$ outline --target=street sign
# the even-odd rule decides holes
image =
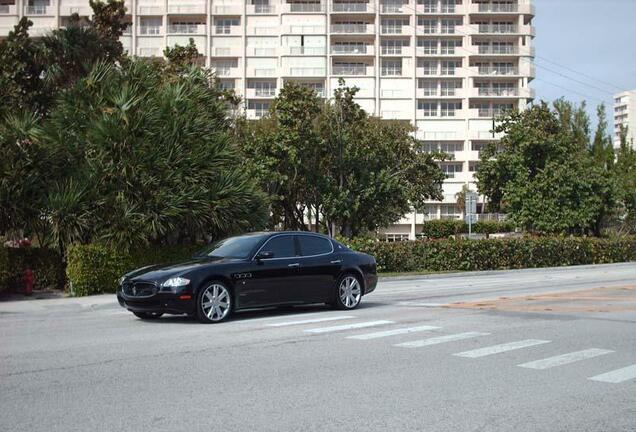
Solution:
[[[466,223],[469,224],[475,224],[477,221],[477,215],[475,214],[467,214],[465,218]]]
[[[478,195],[477,193],[472,191],[468,191],[467,193],[466,191],[465,206],[465,212],[467,215],[470,214],[476,214],[477,210],[477,205]]]

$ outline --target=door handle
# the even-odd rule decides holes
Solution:
[[[288,264],[288,267],[292,268],[296,268],[300,266],[300,264],[298,263],[291,263],[293,264]]]
[[[341,260],[333,260],[329,263],[334,264],[339,264],[343,261]]]

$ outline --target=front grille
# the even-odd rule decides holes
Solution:
[[[122,287],[123,292],[126,296],[131,297],[149,297],[155,295],[157,292],[157,287],[155,284],[146,282],[126,282]]]

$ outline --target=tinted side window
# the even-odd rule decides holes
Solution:
[[[333,250],[332,249],[331,242],[326,239],[314,236],[301,235],[297,237],[299,238],[301,252],[302,256],[306,256],[319,255],[329,253]]]
[[[272,238],[266,243],[262,249],[262,251],[274,252],[274,258],[296,257],[296,254],[294,241],[292,236],[278,236],[273,238]]]

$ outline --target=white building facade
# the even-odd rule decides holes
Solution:
[[[424,151],[443,151],[454,155],[454,160],[439,164],[448,177],[444,186],[444,201],[431,203],[383,232],[390,239],[414,238],[424,220],[464,217],[454,195],[467,184],[475,191],[473,175],[478,165],[480,148],[497,138],[491,132],[494,118],[505,110],[525,108],[535,95],[529,84],[534,77],[534,6],[531,0],[158,0],[127,0],[129,27],[122,39],[125,50],[139,56],[161,56],[165,46],[186,45],[192,37],[208,66],[215,70],[224,87],[233,89],[244,98],[247,117],[256,118],[266,114],[273,99],[286,81],[296,81],[312,87],[322,96],[331,95],[340,77],[360,88],[357,101],[367,112],[383,118],[408,121],[417,127],[416,137],[421,140]],[[38,35],[65,24],[71,14],[91,15],[88,0],[0,0],[0,37],[7,34],[22,16],[28,16],[34,23],[32,34]]]
[[[614,136],[614,147],[619,149],[620,143],[621,127],[627,127],[627,142],[635,146],[636,138],[636,90],[619,93],[614,96],[614,123],[615,127]]]

